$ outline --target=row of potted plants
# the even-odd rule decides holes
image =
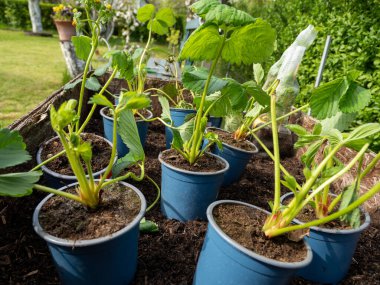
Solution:
[[[153,5],[146,5],[138,11],[138,19],[148,24],[149,38],[145,47],[131,55],[125,51],[110,51],[105,55],[110,59],[108,64],[94,71],[89,68],[100,40],[100,27],[112,14],[109,4],[98,1],[82,0],[87,18],[82,20],[80,11],[75,16],[79,29],[87,22],[92,37],[81,35],[73,41],[79,58],[86,59],[85,73],[75,84],[81,84],[78,100],[68,100],[57,109],[52,105],[50,112],[51,125],[58,136],[62,150],[50,155],[30,172],[1,175],[1,195],[18,196],[28,195],[35,189],[55,194],[44,199],[35,211],[33,221],[36,232],[48,241],[50,251],[54,257],[63,283],[130,283],[136,270],[138,227],[146,209],[146,202],[141,192],[131,185],[121,181],[127,178],[138,180],[147,179],[156,184],[144,171],[144,133],[137,131],[136,118],[145,123],[151,120],[160,120],[172,134],[171,149],[161,152],[158,158],[162,166],[161,191],[161,210],[166,217],[179,220],[208,219],[209,226],[194,278],[194,284],[253,284],[286,284],[296,272],[305,278],[324,283],[335,283],[343,278],[349,267],[349,261],[338,260],[343,270],[338,274],[326,274],[326,268],[331,268],[329,244],[322,251],[314,246],[331,237],[320,237],[322,230],[311,228],[340,218],[354,228],[364,229],[368,223],[368,215],[363,214],[361,221],[359,206],[380,190],[379,182],[362,197],[357,196],[361,181],[378,162],[380,154],[362,171],[363,158],[368,148],[368,137],[380,130],[380,124],[369,124],[361,126],[348,133],[339,131],[337,125],[325,119],[355,112],[364,107],[369,98],[366,90],[357,85],[353,73],[317,88],[312,96],[310,105],[303,106],[299,109],[311,107],[313,116],[322,122],[317,123],[311,133],[296,124],[287,127],[299,136],[296,147],[308,147],[302,159],[304,166],[304,181],[298,181],[281,165],[278,135],[279,124],[296,111],[290,110],[296,93],[295,75],[303,53],[315,37],[312,27],[305,31],[270,71],[264,89],[259,85],[264,76],[258,67],[254,80],[241,84],[231,79],[220,79],[213,75],[219,58],[231,63],[248,64],[263,62],[270,56],[274,48],[275,32],[264,20],[254,18],[244,12],[222,4],[218,0],[196,2],[191,8],[205,21],[189,38],[181,51],[179,58],[194,61],[206,60],[211,61],[210,71],[194,68],[185,73],[182,80],[184,87],[193,91],[196,110],[187,108],[182,122],[177,122],[169,106],[179,107],[178,102],[164,90],[144,90],[145,75],[144,64],[150,45],[152,33],[163,34],[174,24],[171,10],[166,8],[156,11]],[[257,152],[257,147],[246,139],[250,137],[261,146],[274,161],[275,184],[274,195],[270,213],[246,203],[233,201],[215,201],[222,183],[229,184],[237,180],[253,153]],[[52,214],[59,219],[50,220],[48,210],[67,211],[60,206],[67,203],[74,214],[84,210],[85,216],[67,218],[73,227],[89,223],[111,204],[116,204],[124,213],[122,225],[104,237],[90,230],[82,237],[55,237],[44,228],[63,223],[59,214]],[[82,133],[98,106],[104,106],[101,112],[111,123],[111,131],[104,131],[112,141],[107,165],[101,175],[92,170],[93,147]],[[78,183],[58,190],[37,183],[41,173],[37,170],[60,157],[66,157]],[[28,159],[22,139],[17,133],[4,129],[1,133],[1,155],[8,155],[7,163],[1,163],[1,167],[14,166]],[[217,129],[206,129],[210,113],[220,117],[244,111],[245,116],[233,134]],[[92,106],[87,118],[81,118],[85,88],[92,81],[110,69],[111,73],[106,83],[98,88],[90,101]],[[359,164],[356,181],[336,197],[331,196],[330,185],[355,165]],[[116,76],[127,80],[129,89],[121,92],[115,103],[105,95],[109,85]],[[265,251],[274,244],[288,247],[298,256],[289,262],[282,257],[267,256]],[[151,91],[157,91],[163,112],[161,118],[153,118],[142,110],[149,106]],[[357,150],[358,154],[345,166],[335,155],[343,146]],[[273,146],[272,151],[257,137],[257,130],[271,126]],[[309,206],[317,213],[316,218],[301,223],[296,217]],[[242,157],[229,158],[229,153],[238,148],[227,145],[230,140],[239,142],[245,149],[237,151]],[[290,201],[281,202],[281,184],[294,194]],[[265,250],[250,240],[253,233],[265,242]],[[355,246],[359,230],[348,230],[356,234],[353,242],[335,242],[341,248],[350,243]],[[269,113],[269,118],[255,129],[251,123]],[[140,170],[139,175],[127,169],[136,164]],[[98,12],[95,20],[88,17],[92,8]],[[293,233],[288,237],[299,242],[290,242],[282,235],[286,233]],[[75,202],[62,203],[60,196],[70,199]],[[117,250],[106,249],[105,241],[113,247]],[[118,148],[122,142],[127,147],[124,151]],[[127,196],[129,203],[124,203],[121,196]],[[344,252],[351,258],[353,250]],[[214,146],[215,154],[208,152]],[[316,153],[321,149],[322,159]],[[124,204],[136,206],[123,208]]]

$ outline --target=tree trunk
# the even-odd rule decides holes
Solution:
[[[32,29],[33,33],[41,33],[43,29],[42,27],[41,16],[41,12],[39,4],[39,0],[28,0],[28,5],[30,17],[32,25]]]
[[[61,48],[63,55],[65,59],[66,65],[69,73],[72,78],[76,77],[76,76],[82,72],[83,72],[84,66],[84,62],[76,57],[75,50],[73,45],[71,41],[60,41]]]

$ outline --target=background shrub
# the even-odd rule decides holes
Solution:
[[[28,7],[28,0],[0,0],[0,23],[7,26],[14,28],[25,30],[31,30],[31,25]],[[42,24],[44,30],[55,30],[55,26],[51,17],[52,11],[52,7],[56,4],[46,3],[40,3],[41,14]]]
[[[358,80],[361,85],[371,90],[372,98],[370,103],[357,117],[355,124],[370,122],[380,122],[380,7],[380,0],[299,0],[295,1],[281,0],[272,1],[258,0],[236,0],[231,3],[247,11],[254,16],[266,19],[277,30],[277,49],[271,61],[265,65],[266,71],[294,40],[300,31],[306,28],[309,24],[313,24],[318,30],[318,36],[315,42],[307,51],[299,70],[299,82],[302,89],[297,99],[297,104],[308,102],[310,93],[313,88],[327,35],[332,35],[332,42],[323,75],[323,82],[327,82],[341,76],[346,72],[353,69],[359,70],[361,74]],[[242,81],[252,78],[252,67],[231,67],[231,75],[239,74]],[[380,150],[380,133],[372,147],[376,151]]]

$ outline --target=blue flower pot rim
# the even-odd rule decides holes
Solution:
[[[302,240],[305,244],[307,252],[307,255],[305,259],[299,262],[285,262],[274,260],[258,254],[244,247],[224,233],[222,229],[218,225],[214,219],[213,214],[213,209],[217,206],[221,204],[236,204],[241,205],[260,210],[269,215],[270,213],[263,209],[245,202],[238,201],[232,200],[218,200],[209,205],[206,213],[208,221],[219,235],[228,243],[236,249],[240,251],[249,257],[257,260],[263,263],[269,264],[277,267],[291,269],[295,269],[306,266],[311,263],[312,259],[312,250],[310,246],[306,240]]]
[[[170,111],[182,112],[187,113],[194,113],[198,112],[194,109],[186,109],[180,108],[170,107],[170,109],[169,107]]]
[[[113,117],[111,117],[105,114],[105,111],[110,108],[108,107],[103,107],[100,111],[101,116],[109,120],[114,121]],[[153,117],[153,113],[150,110],[146,109],[145,110],[150,114],[146,117],[145,118],[149,120],[150,119]],[[135,121],[137,122],[142,121],[144,121],[140,118]]]
[[[256,145],[252,142],[248,140],[244,140],[248,143],[254,147],[254,150],[250,151],[239,148],[236,147],[228,144],[222,141],[222,145],[232,149],[236,151],[243,152],[241,153],[253,154],[258,153],[259,150],[258,149]],[[219,128],[213,127],[209,127],[207,128],[206,129],[206,133],[209,130],[219,130],[227,133],[231,133]]]
[[[213,172],[198,172],[186,170],[176,167],[170,164],[169,164],[162,159],[162,154],[166,152],[172,150],[170,149],[160,152],[158,158],[160,162],[160,163],[173,170],[179,172],[190,175],[203,176],[210,176],[217,175],[221,174],[225,172],[229,169],[229,163],[223,158],[212,153],[208,152],[205,152],[209,155],[210,155],[223,162],[225,166],[223,169]]]
[[[64,175],[54,171],[50,169],[45,165],[44,165],[40,167],[43,171],[52,176],[60,179],[77,181],[75,180],[77,180],[75,175]],[[58,136],[56,136],[44,142],[39,148],[36,157],[37,164],[43,163],[42,162],[41,155],[44,146],[51,143],[54,140],[58,138]],[[113,145],[110,141],[105,138],[101,136],[99,136],[93,133],[91,133],[91,135],[104,140],[112,149]],[[105,172],[106,168],[103,169],[94,173],[93,172],[93,176],[99,176]],[[116,155],[114,162],[118,161],[117,160],[117,157]],[[87,178],[89,178],[89,175],[86,175]]]
[[[363,231],[364,230],[370,225],[371,219],[369,213],[361,207],[359,207],[360,211],[364,214],[365,218],[364,222],[363,222],[359,228],[353,229],[332,229],[324,228],[316,226],[310,227],[313,231],[339,235],[339,234],[343,235],[347,234],[351,234]],[[294,193],[290,192],[281,196],[281,203],[287,198],[293,195],[293,194]],[[298,224],[303,224],[305,223],[301,221],[295,218],[294,217],[293,221]],[[336,197],[337,195],[333,194],[329,194]]]
[[[33,216],[33,227],[36,233],[47,242],[57,245],[62,246],[74,248],[75,247],[84,247],[91,246],[103,243],[110,240],[114,239],[122,235],[126,232],[135,227],[137,223],[140,223],[140,220],[144,217],[146,208],[146,200],[144,196],[141,191],[134,186],[128,183],[121,181],[116,182],[123,185],[129,188],[135,192],[139,196],[141,205],[140,206],[140,211],[138,214],[127,226],[116,232],[106,236],[98,238],[86,240],[74,240],[64,239],[51,235],[43,230],[39,222],[39,213],[42,207],[46,201],[56,194],[50,194],[41,201],[37,206],[34,211]],[[62,191],[80,183],[76,182],[68,185],[57,190]],[[99,179],[94,180],[99,182]]]

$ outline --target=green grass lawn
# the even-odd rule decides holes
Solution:
[[[6,126],[35,108],[41,102],[56,90],[60,88],[67,80],[66,66],[61,51],[57,34],[52,38],[27,36],[21,31],[0,30],[0,127]],[[168,49],[165,44],[153,44],[154,49],[153,56],[165,59],[166,55],[162,50]],[[104,64],[105,62],[101,55],[107,50],[103,45],[100,49],[100,53],[95,59],[93,66],[96,67]],[[114,39],[111,45],[115,48],[123,48],[122,44]],[[144,47],[144,42],[139,44]]]
[[[57,37],[50,38],[27,36],[22,32],[5,30],[0,30],[0,126],[6,126],[33,109],[42,101],[62,85],[62,82],[66,68]]]

